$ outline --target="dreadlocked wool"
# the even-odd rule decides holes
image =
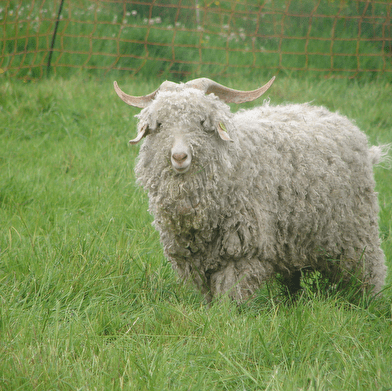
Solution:
[[[374,146],[369,148],[366,136],[344,116],[307,104],[291,104],[272,107],[268,102],[257,108],[231,113],[229,107],[215,96],[184,85],[180,85],[173,90],[159,92],[151,103],[139,113],[139,130],[148,125],[148,134],[140,150],[136,170],[138,181],[148,191],[150,211],[154,217],[154,225],[159,232],[165,255],[181,278],[192,280],[209,301],[218,296],[226,295],[239,302],[246,300],[269,278],[278,273],[291,291],[299,288],[299,271],[306,269],[317,270],[332,281],[348,280],[353,273],[359,273],[363,284],[377,293],[382,289],[386,274],[386,268],[378,234],[378,205],[372,166],[380,161],[385,153],[383,147]],[[180,173],[172,168],[171,150],[178,135],[188,145],[192,155],[192,165],[186,173]],[[217,135],[216,124],[220,124],[233,142],[223,140]]]

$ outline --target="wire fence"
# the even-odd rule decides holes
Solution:
[[[189,75],[231,76],[264,72],[297,72],[336,77],[349,77],[382,75],[392,80],[392,54],[391,1],[371,0],[143,0],[2,0],[0,4],[0,71],[9,76],[27,79],[39,79],[50,73],[65,76],[79,69],[98,74],[114,72],[152,76],[165,74],[173,78],[183,78]]]

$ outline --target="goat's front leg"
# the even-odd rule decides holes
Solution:
[[[273,273],[272,267],[267,263],[263,263],[256,259],[242,259],[228,262],[226,267],[211,274],[210,279],[210,288],[211,296],[214,298],[227,296],[239,303],[243,302],[250,298]]]

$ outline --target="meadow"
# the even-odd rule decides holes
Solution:
[[[66,0],[59,14],[59,1],[36,0],[32,2],[19,0],[4,0],[0,6],[0,29],[3,37],[0,41],[0,68],[11,74],[27,80],[37,80],[48,73],[66,77],[76,69],[82,69],[94,75],[112,74],[114,70],[148,78],[154,75],[182,80],[196,73],[202,76],[256,77],[266,70],[270,73],[301,72],[306,75],[323,75],[376,79],[381,72],[391,82],[392,72],[390,5],[386,1],[284,0],[232,0],[183,2],[179,0],[142,1]]]
[[[352,295],[349,289],[342,293],[330,292],[316,277],[295,303],[285,300],[276,283],[270,282],[249,304],[240,307],[225,301],[206,306],[201,296],[190,286],[180,283],[164,258],[157,234],[151,224],[146,195],[135,183],[133,169],[138,148],[126,143],[134,136],[137,110],[125,105],[114,93],[111,78],[97,79],[82,73],[66,79],[54,78],[28,83],[2,76],[0,83],[0,390],[362,390],[392,390],[392,275],[390,271],[383,297],[374,300],[367,296]],[[365,83],[354,81],[280,77],[268,93],[272,103],[311,101],[342,113],[353,119],[368,134],[370,143],[392,143],[392,85],[380,79]],[[392,171],[378,166],[375,171],[380,205],[380,233],[388,265],[392,271]],[[123,90],[136,95],[145,94],[158,87],[159,80],[118,79]],[[220,80],[233,88],[253,89],[267,80]],[[249,107],[261,103],[257,101],[243,105]]]

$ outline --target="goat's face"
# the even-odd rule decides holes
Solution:
[[[232,140],[229,136],[229,133],[235,137],[230,125],[231,119],[231,114],[228,106],[212,95],[206,96],[200,91],[189,87],[179,91],[160,92],[151,104],[147,107],[137,116],[139,120],[138,135],[142,133],[145,138],[145,147],[141,151],[143,155],[146,149],[149,159],[143,160],[144,165],[159,165],[163,168],[169,168],[176,174],[185,174],[191,172],[198,171],[207,165],[211,164],[213,160],[218,160],[221,150],[227,150]]]
[[[225,144],[231,139],[227,136],[227,140],[223,141],[215,127],[211,125],[211,121],[208,115],[205,111],[197,111],[197,113],[186,113],[186,119],[176,123],[174,118],[166,124],[160,123],[161,130],[168,141],[168,148],[170,148],[170,160],[171,166],[176,173],[181,174],[187,173],[191,169],[192,165],[196,165],[200,169],[199,167],[211,163],[208,161],[217,157],[220,149],[227,149]],[[178,119],[179,115],[173,115]]]
[[[195,164],[195,160],[204,161],[205,165],[214,160],[219,160],[220,151],[228,151],[227,141],[232,141],[235,131],[230,120],[232,116],[228,107],[225,103],[239,103],[251,101],[262,95],[273,83],[274,77],[264,86],[252,91],[239,91],[228,88],[206,78],[202,78],[190,81],[184,85],[166,81],[154,92],[146,96],[136,97],[125,94],[115,82],[114,86],[117,93],[124,102],[132,106],[143,108],[139,116],[138,136],[129,143],[136,144],[144,137],[148,136],[149,141],[144,149],[148,149],[148,158],[143,163],[146,168],[156,163],[160,156],[164,156],[167,152],[162,153],[162,149],[170,151],[169,163],[171,167],[176,173],[183,174],[189,172]]]

